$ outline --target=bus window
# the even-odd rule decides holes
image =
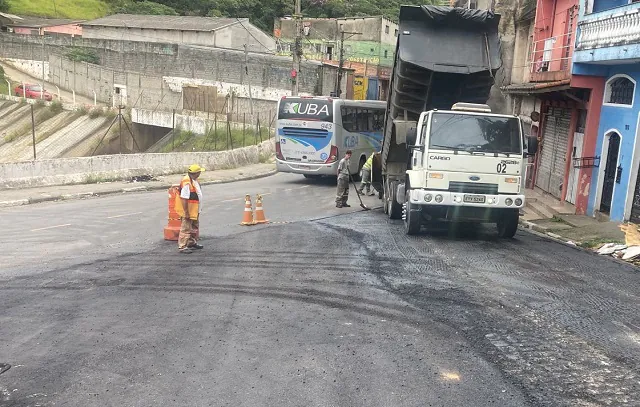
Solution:
[[[382,131],[384,124],[384,122],[385,110],[374,110],[373,113],[373,124],[372,131],[377,132]]]
[[[358,109],[357,118],[357,131],[362,132],[368,132],[370,128],[370,120],[371,114],[369,109]]]
[[[342,120],[342,124],[343,128],[347,131],[352,132],[356,131],[357,126],[357,122],[356,117],[357,117],[355,108],[345,107],[341,107]]]

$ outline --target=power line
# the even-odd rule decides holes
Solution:
[[[236,18],[236,19],[249,35],[255,40],[263,47],[268,51],[273,54],[274,52],[266,46],[257,38],[252,34],[250,30],[247,29],[239,18]]]

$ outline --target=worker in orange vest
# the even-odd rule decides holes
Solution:
[[[182,180],[180,184],[180,194],[176,195],[175,210],[181,218],[181,226],[179,234],[178,245],[180,253],[189,254],[195,249],[201,249],[204,247],[198,244],[195,237],[195,232],[199,227],[199,216],[201,212],[202,190],[197,180],[204,169],[196,164],[192,164],[188,169],[188,173]]]

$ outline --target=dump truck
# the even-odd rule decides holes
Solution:
[[[383,141],[379,160],[374,161],[373,182],[384,203],[384,211],[392,219],[403,218],[406,234],[416,234],[425,226],[442,221],[455,222],[496,223],[500,237],[513,237],[517,229],[520,209],[525,205],[524,186],[527,158],[537,150],[536,140],[526,141],[519,117],[493,113],[487,103],[501,61],[498,28],[500,16],[490,11],[436,6],[401,6],[399,18],[399,30],[385,118]]]

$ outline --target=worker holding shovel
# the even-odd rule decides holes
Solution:
[[[350,175],[350,159],[352,154],[352,150],[347,150],[344,157],[340,161],[338,165],[337,174],[337,182],[336,205],[337,208],[350,207],[347,203],[349,191]]]

